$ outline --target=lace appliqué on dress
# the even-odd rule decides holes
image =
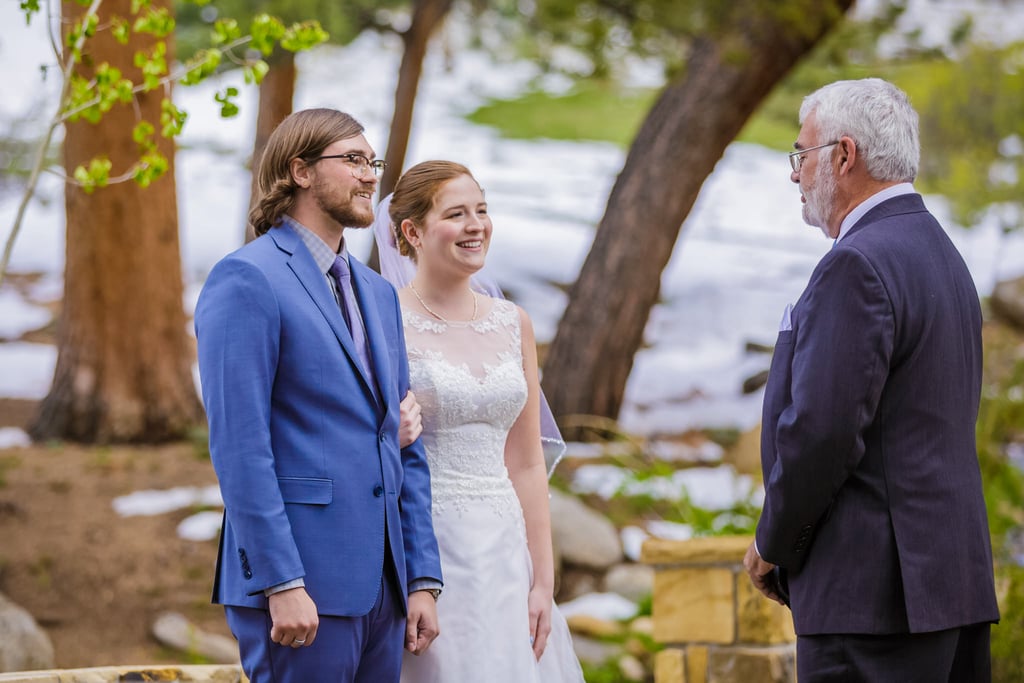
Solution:
[[[430,469],[434,515],[449,511],[464,512],[466,500],[487,501],[498,514],[522,514],[504,463],[504,449],[507,435],[526,402],[527,388],[523,370],[519,311],[513,303],[491,298],[491,310],[480,320],[464,323],[445,323],[408,310],[403,313],[410,366],[411,388],[423,410],[423,440]]]

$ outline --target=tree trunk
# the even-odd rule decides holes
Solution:
[[[249,207],[252,208],[256,197],[256,171],[261,156],[271,133],[292,112],[296,75],[295,57],[293,52],[278,47],[275,51],[269,70],[259,86],[259,102],[255,137],[250,166],[253,171]],[[255,236],[252,227],[246,219],[245,241],[250,242]]]
[[[442,23],[453,4],[453,0],[415,0],[411,25],[402,35],[404,47],[395,95],[395,102],[385,159],[387,165],[379,185],[379,197],[382,199],[392,192],[402,172],[409,140],[416,96],[422,72],[422,67],[431,36]],[[379,272],[379,261],[375,241],[367,264]]]
[[[172,162],[167,173],[144,190],[132,182],[116,184],[90,195],[69,184],[65,196],[67,223],[64,303],[58,331],[58,357],[53,385],[31,430],[35,439],[66,439],[85,442],[154,442],[180,438],[203,419],[191,371],[193,352],[184,312],[172,141],[159,137],[160,151]],[[65,167],[70,171],[100,153],[110,157],[114,174],[124,172],[139,156],[129,132],[141,117],[153,123],[158,132],[163,89],[138,95],[134,104],[116,106],[96,125],[82,121],[67,125],[64,146]],[[142,81],[138,70],[131,66],[135,50],[152,48],[153,36],[136,34],[126,46],[115,41],[108,30],[102,30],[87,44],[89,55],[79,73],[90,78],[91,66],[108,62],[119,67],[128,79]],[[112,15],[129,16],[131,0],[107,0],[101,7],[100,26],[106,24]],[[79,17],[83,8],[75,2],[63,2],[67,14]],[[171,0],[153,0],[153,6],[172,8]],[[173,46],[168,39],[167,62],[173,61]]]
[[[625,165],[614,185],[592,247],[573,288],[544,365],[543,388],[555,416],[561,420],[566,438],[580,438],[584,434],[569,417],[585,415],[617,419],[635,354],[640,347],[649,314],[659,295],[661,274],[670,257],[684,222],[707,176],[758,105],[791,68],[839,21],[854,0],[806,1],[797,27],[762,0],[751,0],[733,16],[744,17],[715,36],[704,36],[693,43],[684,74],[666,87],[644,121],[628,153]],[[788,174],[788,167],[781,167],[779,173]]]

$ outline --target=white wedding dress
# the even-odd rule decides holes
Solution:
[[[437,604],[440,634],[425,654],[417,657],[405,651],[401,679],[403,683],[554,683],[584,681],[565,620],[553,606],[551,634],[540,662],[535,659],[529,639],[528,599],[532,570],[522,510],[504,463],[505,438],[526,402],[527,390],[522,361],[520,319],[516,305],[504,300],[480,297],[480,308],[486,310],[479,320],[467,323],[445,322],[406,309],[403,313],[412,389],[422,408],[423,436],[431,477],[433,523],[440,549],[444,588]]]

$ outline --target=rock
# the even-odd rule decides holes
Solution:
[[[1024,329],[1024,277],[1003,281],[996,284],[990,298],[990,304],[993,314],[999,319],[1009,324],[1019,330]]]
[[[55,667],[55,655],[51,640],[29,613],[0,593],[0,672],[10,672],[49,669]]]
[[[634,602],[638,602],[653,592],[654,568],[647,565],[632,563],[624,563],[613,566],[606,574],[604,580],[604,590],[616,593]]]
[[[583,595],[599,591],[599,579],[592,571],[579,569],[565,568],[558,575],[556,596],[559,603],[570,601]]]
[[[647,672],[641,661],[632,655],[628,654],[621,656],[618,662],[618,667],[623,679],[630,681],[644,681],[647,676]]]
[[[621,651],[621,647],[615,644],[604,642],[584,636],[574,634],[573,639],[574,650],[576,655],[580,662],[595,665],[599,665],[620,655]]]
[[[217,634],[205,632],[189,622],[183,615],[172,612],[165,612],[156,619],[152,627],[152,633],[159,642],[181,652],[198,655],[211,662],[225,664],[238,663],[240,658],[237,643],[234,639]]]
[[[567,620],[568,625],[573,634],[577,634],[599,638],[614,638],[623,634],[624,629],[621,623],[600,618],[585,614],[576,614],[568,617]]]
[[[622,547],[618,532],[612,523],[604,516],[588,507],[576,498],[556,490],[551,490],[551,504],[552,534],[558,547],[562,561],[569,564],[600,570],[605,570],[622,559]]]
[[[629,631],[632,633],[653,637],[653,619],[649,616],[641,616],[633,620],[629,625]]]
[[[760,479],[761,473],[760,446],[761,429],[759,424],[753,428],[741,434],[735,444],[727,450],[723,458],[723,463],[731,464],[738,474],[749,474]]]
[[[574,615],[587,615],[603,619],[620,621],[634,618],[637,614],[637,605],[631,601],[615,593],[590,593],[559,605],[561,612],[567,619]]]

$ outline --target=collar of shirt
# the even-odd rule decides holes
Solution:
[[[842,221],[837,241],[841,240],[847,233],[851,227],[873,208],[883,202],[894,197],[915,192],[913,185],[909,181],[888,187],[874,194],[853,209]]]
[[[312,255],[320,271],[326,275],[333,264],[336,256],[341,255],[348,263],[349,257],[344,239],[342,239],[340,252],[336,253],[316,234],[288,215],[283,215],[282,224],[287,225],[295,231]]]

